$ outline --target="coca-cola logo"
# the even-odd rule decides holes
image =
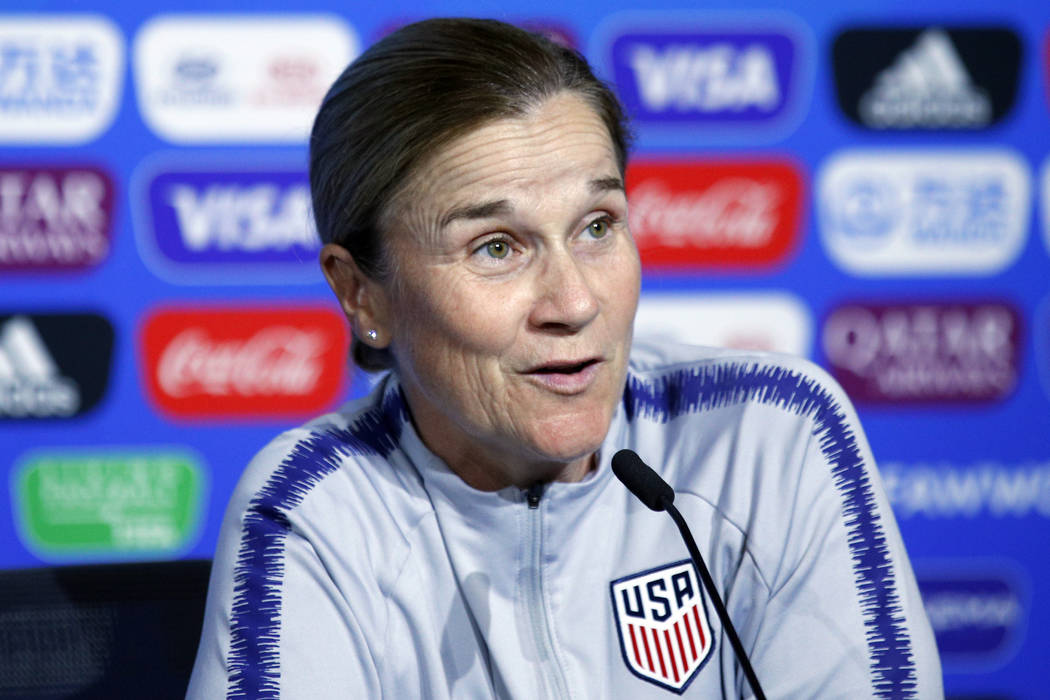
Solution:
[[[244,307],[203,310],[168,309],[152,313],[145,322],[141,342],[148,395],[157,408],[175,418],[297,416],[318,412],[331,404],[344,386],[347,333],[344,319],[339,314],[324,307],[311,306],[276,310]]]
[[[794,247],[798,232],[802,198],[802,178],[796,166],[784,161],[746,162],[719,161],[643,162],[633,163],[628,172],[627,192],[630,206],[630,226],[638,245],[643,264],[648,267],[727,267],[766,266],[784,261]]]

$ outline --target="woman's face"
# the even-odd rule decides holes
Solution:
[[[613,145],[602,121],[583,99],[568,92],[549,99],[526,117],[495,121],[451,143],[422,165],[395,201],[386,234],[395,268],[391,281],[382,287],[383,322],[415,423],[423,441],[469,483],[479,488],[497,488],[513,483],[522,486],[542,478],[580,479],[606,433],[623,389],[640,281],[639,255],[627,227],[627,203]]]

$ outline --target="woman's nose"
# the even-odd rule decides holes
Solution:
[[[533,326],[544,330],[569,333],[579,331],[595,318],[599,310],[599,303],[594,286],[596,280],[594,276],[601,271],[584,268],[568,250],[550,252],[536,278],[536,294],[530,320]]]

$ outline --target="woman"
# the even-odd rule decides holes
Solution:
[[[320,110],[311,139],[311,178],[323,269],[352,327],[354,360],[368,370],[390,369],[371,396],[275,439],[249,466],[230,503],[217,555],[190,697],[665,697],[669,691],[700,697],[739,697],[749,691],[670,519],[646,510],[610,476],[609,457],[620,448],[634,448],[672,483],[769,697],[937,697],[941,694],[938,661],[907,559],[854,414],[840,390],[819,370],[799,359],[678,347],[630,349],[641,272],[629,230],[623,180],[627,147],[621,107],[577,54],[504,24],[473,20],[434,20],[407,26],[367,50],[336,82]]]

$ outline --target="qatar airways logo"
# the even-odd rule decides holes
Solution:
[[[178,284],[192,283],[297,282],[317,281],[320,277],[315,263],[320,242],[312,222],[310,193],[306,173],[299,168],[248,170],[242,168],[223,171],[176,168],[162,170],[139,182],[139,202],[146,203],[137,210],[136,235],[143,258],[158,275]]]
[[[628,170],[627,193],[630,204],[630,226],[639,248],[643,264],[647,267],[731,267],[766,266],[784,261],[797,242],[802,196],[802,179],[797,167],[786,161],[640,161],[632,164]]]
[[[78,269],[100,264],[108,255],[111,247],[114,188],[110,177],[100,169],[86,166],[39,166],[41,167],[0,168],[0,270],[19,270]]]
[[[1012,305],[996,301],[977,302],[937,302],[890,304],[846,304],[835,309],[826,320],[822,334],[823,349],[832,373],[854,400],[861,402],[925,403],[946,402],[980,403],[1001,400],[1012,392],[1018,380],[1021,338],[1021,316]]]
[[[677,18],[673,15],[643,12],[614,17],[616,28],[598,33],[607,37],[606,42],[597,52],[607,60],[619,94],[632,118],[641,125],[672,124],[686,125],[763,127],[778,122],[791,108],[800,94],[799,68],[804,64],[804,49],[795,30],[771,22],[739,21],[715,23],[692,14]]]
[[[171,309],[153,313],[146,321],[141,342],[147,393],[154,404],[162,411],[176,418],[203,418],[282,416],[303,415],[321,410],[329,406],[343,386],[347,336],[344,318],[324,307],[305,307],[277,310],[235,307],[209,310]]]

